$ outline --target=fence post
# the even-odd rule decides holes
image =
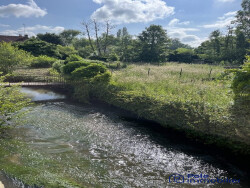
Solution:
[[[150,76],[150,67],[148,70],[148,76]]]
[[[209,74],[209,78],[211,78],[212,68],[211,69]]]
[[[183,71],[181,67],[180,76],[181,78],[182,74]]]

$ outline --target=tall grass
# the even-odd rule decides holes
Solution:
[[[229,82],[216,81],[220,74],[224,72],[223,67],[217,66],[202,65],[192,64],[185,64],[169,63],[164,66],[144,65],[130,65],[125,69],[120,70],[114,72],[113,76],[114,80],[123,90],[127,91],[131,91],[142,92],[146,95],[156,98],[157,100],[168,101],[181,101],[204,102],[208,105],[218,106],[223,107],[227,107],[233,103],[233,95]]]
[[[186,64],[168,63],[160,66],[147,64],[141,65],[132,64],[127,66],[127,68],[113,71],[113,79],[110,85],[104,87],[94,86],[93,95],[106,102],[133,112],[141,117],[158,122],[164,126],[171,127],[183,131],[195,137],[204,138],[203,142],[216,144],[225,147],[230,148],[237,152],[246,153],[250,154],[250,141],[247,136],[250,132],[247,125],[239,121],[243,118],[234,118],[239,115],[235,113],[234,95],[230,86],[232,81],[218,79],[224,71],[224,67],[193,64]],[[243,119],[247,119],[245,116]]]

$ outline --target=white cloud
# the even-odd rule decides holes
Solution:
[[[225,13],[222,17],[218,17],[218,19],[215,23],[211,24],[207,24],[202,26],[204,28],[216,28],[221,29],[219,28],[224,28],[229,25],[231,25],[231,23],[234,19],[235,21],[235,17],[237,13],[237,11],[233,11],[235,12],[231,12]]]
[[[172,38],[179,38],[182,43],[187,44],[193,47],[195,47],[199,46],[202,42],[206,40],[206,38],[201,38],[196,35],[192,34],[189,34],[189,32],[193,32],[198,31],[200,30],[195,28],[190,28],[172,27],[167,27],[168,35]]]
[[[10,27],[10,25],[2,24],[0,22],[0,27]]]
[[[170,15],[174,14],[174,7],[167,6],[165,1],[161,0],[93,0],[95,3],[102,4],[102,7],[97,9],[92,15],[91,18],[99,21],[112,20],[113,22],[120,23],[130,23],[145,22],[149,22],[158,19],[162,19]]]
[[[183,25],[188,25],[191,23],[189,21],[181,22],[179,21],[181,20],[175,18],[171,20],[168,25],[170,26]]]
[[[38,17],[42,17],[46,15],[47,13],[48,12],[44,9],[42,9],[39,7],[37,5],[33,0],[28,0],[27,4],[12,4],[4,5],[0,6],[0,17],[8,17],[13,15],[17,17],[32,17],[30,16]]]
[[[29,36],[36,36],[36,34],[41,33],[47,33],[45,32],[54,33],[59,33],[63,31],[64,29],[64,27],[58,26],[54,27],[50,26],[36,25],[31,27],[26,27],[25,29],[25,34],[27,34]],[[22,27],[15,30],[7,30],[0,32],[1,35],[8,35],[15,36],[21,34],[23,34],[24,32],[24,28]]]
[[[190,23],[189,21],[181,22],[180,21],[180,20],[175,18],[171,20],[166,28],[167,30],[168,35],[172,38],[179,38],[182,43],[187,44],[193,47],[195,47],[199,46],[202,42],[206,40],[206,38],[201,38],[196,35],[192,34],[189,33],[192,32],[197,32],[201,29],[193,28],[188,27],[190,28],[180,27],[184,25],[189,25]]]
[[[234,0],[215,0],[218,2],[227,3],[236,1]]]

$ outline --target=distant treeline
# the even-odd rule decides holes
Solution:
[[[242,5],[242,10],[238,11],[234,21],[232,23],[228,28],[228,32],[224,35],[218,30],[213,31],[210,35],[208,40],[204,42],[197,48],[193,48],[186,44],[184,44],[178,39],[173,39],[167,36],[167,32],[161,25],[151,25],[148,27],[137,36],[130,35],[126,27],[117,31],[115,35],[114,26],[109,22],[103,23],[99,23],[95,20],[82,23],[84,30],[83,32],[75,30],[66,30],[59,34],[50,33],[40,34],[22,43],[16,43],[15,45],[21,49],[30,52],[33,56],[45,55],[64,60],[72,54],[76,54],[84,58],[88,58],[94,60],[110,61],[137,62],[163,62],[170,61],[192,63],[229,64],[242,65],[250,47],[249,41],[250,37],[250,0],[243,0]]]

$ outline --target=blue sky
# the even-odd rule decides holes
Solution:
[[[169,36],[173,38],[178,38],[183,42],[192,46],[198,46],[202,41],[206,40],[210,32],[216,29],[219,29],[224,32],[226,28],[234,18],[236,11],[241,10],[241,0],[1,0],[0,5],[0,34],[5,35],[16,35],[24,33],[23,24],[25,24],[26,32],[29,36],[35,35],[38,33],[53,32],[58,33],[66,29],[71,29],[84,30],[80,23],[84,20],[95,19],[101,22],[109,20],[117,27],[112,31],[114,32],[120,28],[126,26],[131,34],[136,35],[151,24],[161,24],[167,31]]]

